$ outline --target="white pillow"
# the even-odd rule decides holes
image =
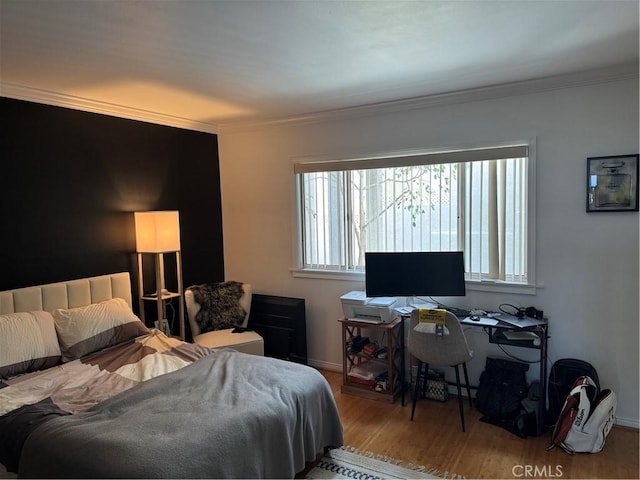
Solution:
[[[119,297],[98,303],[71,309],[59,309],[53,312],[57,334],[62,352],[62,361],[69,361],[79,358],[88,354],[120,343],[148,333],[149,331],[131,309],[127,302]]]
[[[60,362],[61,353],[54,325],[54,319],[50,313],[42,311],[33,311],[0,315],[0,379],[28,372],[48,368]]]

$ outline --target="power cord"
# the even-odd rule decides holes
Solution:
[[[515,316],[520,319],[525,317],[525,309],[512,305],[512,304],[503,303],[499,305],[499,309],[502,313]],[[510,311],[505,309],[504,307],[508,307],[513,310]]]
[[[172,302],[166,302],[166,307],[171,310],[171,317],[170,321],[168,318],[168,320],[170,332],[173,332],[174,322],[176,316],[176,312]]]
[[[540,363],[541,360],[528,360],[522,359],[506,351],[503,345],[501,344],[497,344],[498,347],[502,350],[504,354],[513,359],[520,362],[529,364],[533,364]]]

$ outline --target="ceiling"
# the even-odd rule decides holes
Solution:
[[[0,49],[0,94],[7,97],[48,99],[50,103],[83,105],[90,110],[102,107],[160,117],[189,120],[214,130],[220,125],[290,117],[483,88],[624,65],[637,65],[639,53],[639,4],[638,0],[604,1],[504,1],[424,1],[255,0],[233,1],[201,0],[1,0]]]

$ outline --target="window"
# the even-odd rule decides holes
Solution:
[[[364,251],[402,252],[407,251],[464,251],[467,281],[528,285],[533,283],[532,226],[532,162],[529,144],[493,148],[336,161],[302,162],[293,164],[299,192],[300,265],[303,270],[356,272],[364,270]]]

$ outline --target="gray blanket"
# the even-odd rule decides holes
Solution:
[[[342,445],[342,429],[333,395],[327,382],[319,372],[304,365],[222,349],[178,371],[152,379],[79,414],[56,418],[38,427],[24,444],[19,471],[21,477],[110,478],[291,478],[319,455],[325,447]]]

